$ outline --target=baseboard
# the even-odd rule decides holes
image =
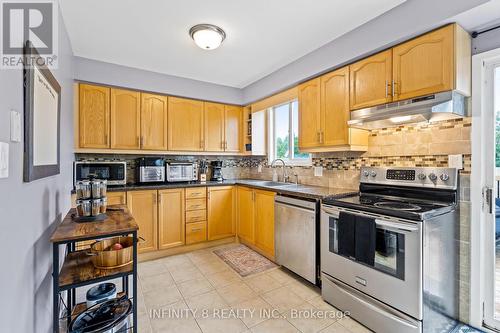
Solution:
[[[146,261],[153,260],[177,254],[181,254],[193,251],[226,244],[233,243],[237,243],[237,237],[233,236],[232,237],[211,241],[204,242],[188,245],[180,246],[168,249],[139,254],[138,257],[138,262],[142,262]]]

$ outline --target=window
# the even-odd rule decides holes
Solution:
[[[269,117],[270,115],[269,128],[269,145],[269,158],[270,162],[275,159],[279,158],[290,164],[297,165],[311,165],[311,155],[307,153],[303,153],[299,151],[298,142],[298,100],[293,101],[270,108]]]

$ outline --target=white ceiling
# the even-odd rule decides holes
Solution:
[[[500,0],[492,0],[458,15],[450,19],[450,21],[459,23],[466,29],[470,31],[476,30],[480,30],[485,27],[489,27],[494,22],[500,21]]]
[[[255,0],[249,1],[227,0],[182,0],[178,1],[160,0],[87,0],[83,1],[60,0],[63,17],[69,33],[74,53],[78,56],[151,71],[209,82],[238,88],[242,88],[380,15],[407,0]],[[227,38],[219,49],[208,52],[195,46],[188,34],[189,27],[201,23],[212,23],[226,30]]]

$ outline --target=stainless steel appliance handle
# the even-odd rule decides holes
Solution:
[[[382,315],[400,323],[400,324],[404,325],[413,329],[418,329],[417,325],[402,317],[388,308],[384,308],[372,302],[366,297],[361,294],[356,293],[356,295],[335,281],[324,275],[323,277],[327,278],[329,282],[334,284],[342,293],[344,293],[350,297],[354,298],[365,306],[370,308],[374,311]]]
[[[278,206],[286,207],[295,209],[309,214],[314,213],[314,210],[312,210],[300,207],[294,205],[284,204],[280,202],[275,202],[275,205]]]
[[[405,231],[410,232],[415,232],[419,230],[419,226],[413,226],[408,223],[388,221],[389,220],[383,220],[375,217],[375,221],[378,226]],[[336,218],[340,217],[339,216],[339,211],[337,210],[327,208],[323,206],[322,208],[323,212]],[[361,212],[353,212],[354,215],[365,216],[374,217],[369,214],[364,214]]]
[[[395,229],[402,230],[410,232],[414,232],[419,230],[419,228],[415,226],[416,227],[405,225],[407,224],[401,224],[393,222],[385,221],[377,219],[375,221],[377,225]]]

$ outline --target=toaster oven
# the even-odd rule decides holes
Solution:
[[[197,164],[193,163],[181,162],[174,162],[170,163],[167,163],[166,166],[167,182],[197,181],[198,177],[198,168]]]

